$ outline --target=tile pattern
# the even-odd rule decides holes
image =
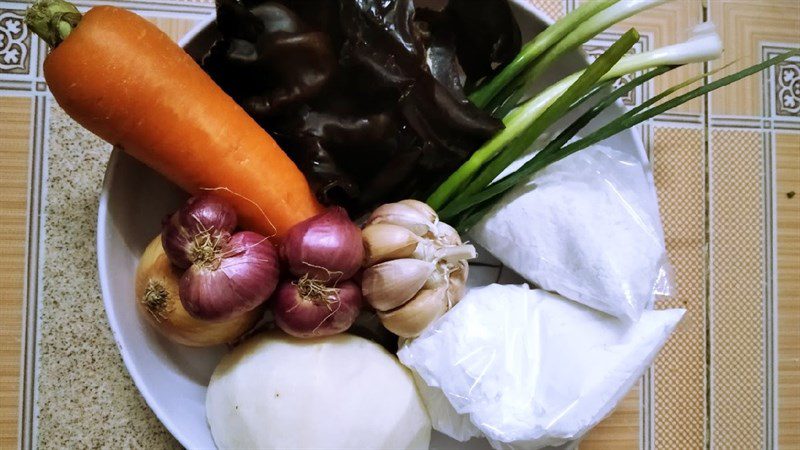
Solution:
[[[580,450],[603,450],[612,447],[616,450],[634,450],[640,448],[640,441],[639,424],[641,417],[640,398],[641,386],[635,386],[627,396],[622,399],[613,413],[594,428],[587,435],[580,443]]]
[[[797,332],[800,327],[800,275],[800,234],[800,134],[781,134],[776,135],[776,181],[777,219],[778,303],[777,308],[778,344],[777,349],[778,357],[778,447],[783,448],[796,448],[800,443],[800,339]]]
[[[567,10],[575,9],[569,5],[564,0],[534,0],[530,2],[541,11],[551,18],[556,20],[564,15]]]
[[[29,167],[28,155],[30,132],[31,100],[23,98],[0,97],[0,193],[0,448],[10,448],[17,444],[20,374],[20,358],[21,330],[25,281],[25,269],[26,203]]]
[[[706,160],[702,150],[704,134],[702,129],[659,126],[653,129],[653,157],[654,173],[667,247],[677,282],[678,298],[663,301],[658,307],[668,308],[677,307],[688,309],[681,328],[673,336],[662,351],[653,367],[654,388],[652,394],[655,412],[652,441],[646,443],[646,448],[669,449],[677,450],[702,448],[705,441],[706,419],[706,309],[706,278],[707,268],[705,231],[706,203],[702,194],[706,181],[705,172]]]
[[[679,297],[659,306],[688,308],[687,319],[639,385],[610,417],[589,434],[580,448],[752,448],[800,448],[800,232],[800,117],[797,106],[800,95],[799,60],[791,60],[774,70],[714,94],[695,101],[642,127],[643,138],[653,159],[668,248],[678,280]],[[17,273],[10,282],[3,279],[0,313],[0,447],[97,447],[101,446],[171,448],[177,445],[147,408],[126,373],[111,338],[99,298],[93,252],[94,219],[100,182],[108,148],[70,122],[48,97],[40,68],[45,46],[17,24],[26,5],[22,0],[0,1],[0,184],[3,275]],[[800,4],[792,0],[678,0],[658,6],[595,38],[585,50],[594,55],[632,25],[643,35],[637,52],[686,39],[691,26],[706,16],[717,22],[727,49],[724,63],[735,55],[744,56],[736,68],[800,44]],[[209,13],[211,1],[133,0],[124,4],[151,19],[176,39]],[[700,64],[675,70],[625,100],[631,105],[703,69]],[[530,0],[553,18],[577,7],[581,0]],[[18,229],[27,217],[29,232],[23,241]],[[21,145],[29,146],[30,154],[12,152]],[[6,133],[9,124],[31,125]],[[16,308],[13,299],[25,299],[24,307]],[[777,180],[768,176],[777,167]],[[78,1],[80,9],[91,3]]]
[[[780,315],[793,291],[780,290],[781,268],[774,265],[785,245],[786,228],[775,229],[777,198],[775,174],[781,172],[780,161],[774,161],[776,139],[782,131],[800,132],[800,114],[791,110],[794,94],[793,67],[799,63],[794,59],[759,76],[743,80],[710,95],[710,117],[721,125],[710,132],[712,221],[710,230],[711,274],[709,305],[712,316],[710,320],[710,445],[722,448],[773,448],[779,445],[791,448],[800,442],[786,433],[785,423],[800,414],[792,397],[782,394],[791,386],[782,383],[799,377],[798,365],[783,364],[786,340],[800,342],[800,326],[791,315]],[[752,1],[710,1],[708,16],[717,23],[726,47],[723,64],[740,56],[729,71],[763,60],[787,49],[800,47],[800,4],[793,1],[753,2]],[[713,62],[710,67],[716,67],[722,62]]]
[[[711,443],[722,448],[758,448],[766,446],[765,383],[772,382],[765,379],[765,307],[763,299],[767,298],[765,277],[764,166],[760,132],[715,130],[711,134],[711,177],[713,181],[710,200],[713,207],[710,231],[711,274],[710,286],[711,364],[713,369],[709,383],[711,387]]]
[[[24,74],[28,73],[30,66],[30,58],[31,34],[27,28],[23,23],[23,17],[18,11],[0,10],[0,73],[13,74]]]
[[[771,85],[775,86],[773,97],[770,98],[776,104],[774,114],[778,116],[797,117],[800,115],[800,58],[792,58],[780,64],[772,71],[774,77],[771,81]]]
[[[758,61],[762,54],[761,46],[771,43],[781,43],[783,47],[800,47],[800,2],[792,0],[709,0],[708,16],[717,26],[725,45],[725,53],[720,61],[712,63],[712,67],[722,64],[733,63],[729,71],[741,69]],[[712,94],[712,112],[717,115],[758,116],[762,113],[763,98],[761,77],[754,76],[741,81],[734,86],[727,86]]]

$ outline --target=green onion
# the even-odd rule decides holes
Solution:
[[[526,69],[531,62],[571,33],[582,23],[586,21],[599,12],[619,1],[620,0],[597,0],[583,4],[573,11],[566,15],[537,35],[534,39],[523,46],[518,55],[491,80],[470,95],[470,100],[480,108],[484,108],[505,86]]]
[[[484,166],[507,145],[524,132],[543,112],[569,89],[582,74],[577,72],[552,85],[536,96],[510,112],[503,118],[504,128],[483,145],[461,166],[443,182],[427,200],[434,209],[442,208],[447,202],[481,171]],[[627,56],[618,61],[600,80],[604,81],[613,80],[624,75],[661,66],[670,66],[710,60],[719,57],[722,51],[722,44],[711,23],[704,23],[694,28],[692,37],[685,42],[660,48],[652,51]]]
[[[631,80],[610,93],[561,132],[556,138],[549,142],[539,153],[545,154],[558,150],[601,113],[615,102],[639,86],[654,78],[680,66],[661,66]],[[454,222],[459,232],[466,232],[482,218],[494,205],[491,201],[486,201],[477,205],[470,206],[464,211],[457,213],[460,218],[457,223],[451,218],[446,219]],[[652,100],[657,101],[679,88],[675,87],[663,92],[644,103],[648,103]],[[698,80],[693,78],[691,81],[679,84],[685,86]],[[451,211],[442,211],[446,214],[451,214]],[[703,74],[698,79],[703,77],[707,74]]]
[[[606,108],[625,95],[637,87],[653,78],[679,66],[662,66],[635,78],[631,80],[627,83],[609,93],[594,106],[577,119],[554,139],[549,142],[538,154],[551,152],[560,148],[576,135],[579,131],[602,112]],[[440,211],[440,217],[445,217],[449,218],[464,211],[468,206],[459,209],[457,206],[463,199],[456,199],[445,208]]]
[[[544,147],[540,152],[545,154],[558,150],[608,107],[620,98],[624,96],[637,87],[655,77],[674,69],[680,66],[661,66],[631,80],[624,85],[610,93],[593,107],[577,119]],[[475,206],[468,207],[464,212],[456,213],[461,218],[457,222],[453,222],[458,230],[465,232],[480,220],[493,206],[493,202],[487,201]],[[661,94],[668,95],[667,91],[652,98],[663,98]],[[450,214],[450,211],[442,211],[446,214]],[[689,84],[697,80],[692,80]]]
[[[496,117],[503,117],[509,110],[513,109],[528,89],[550,66],[554,61],[563,55],[577,48],[601,32],[622,20],[642,11],[666,2],[667,0],[625,0],[601,11],[587,20],[581,23],[564,38],[552,47],[530,66],[498,95],[490,106]]]
[[[488,211],[489,201],[501,195],[519,183],[525,181],[542,168],[569,155],[594,144],[700,96],[780,63],[793,56],[800,55],[800,49],[789,51],[756,65],[750,67],[710,83],[655,106],[635,111],[630,111],[583,138],[554,150],[546,152],[540,152],[516,171],[490,186],[484,190],[458,202],[448,205],[446,209],[440,212],[440,217],[445,220],[468,210],[483,212]],[[473,216],[467,217],[463,224],[459,223],[462,228],[477,221]],[[660,94],[657,101],[664,97]],[[683,85],[690,84],[684,81]]]
[[[639,35],[634,29],[630,29],[587,68],[562,96],[558,97],[547,109],[508,146],[495,157],[474,180],[470,181],[456,198],[462,198],[479,191],[490,184],[505,168],[519,158],[533,143],[542,133],[568,112],[576,101],[585,96],[609,69],[617,63],[639,39]]]

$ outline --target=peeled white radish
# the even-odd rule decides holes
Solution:
[[[431,425],[410,373],[390,354],[380,346],[366,339],[346,334],[316,339],[299,339],[276,333],[266,333],[250,339],[225,356],[213,373],[207,392],[206,403],[208,421],[218,448],[302,449],[427,449],[430,441]]]

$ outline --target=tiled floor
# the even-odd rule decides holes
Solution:
[[[690,103],[647,124],[641,131],[653,160],[668,248],[677,274],[680,296],[669,305],[688,308],[688,318],[649,372],[614,413],[587,437],[580,448],[728,449],[800,448],[800,203],[800,60],[790,60],[763,76],[754,77]],[[99,295],[94,254],[94,227],[98,195],[109,148],[68,120],[46,92],[40,69],[44,48],[19,22],[25,2],[0,2],[0,284],[0,448],[132,446],[154,448],[175,447],[174,441],[149,411],[125,372],[108,328]],[[759,61],[782,49],[800,47],[800,2],[759,0],[676,0],[626,21],[643,35],[639,48],[646,50],[687,38],[691,26],[704,18],[715,21],[727,48],[721,64],[737,60],[733,68]],[[176,40],[213,11],[210,3],[173,0],[133,1],[123,4],[150,18]],[[629,99],[634,102],[704,68],[699,64],[676,71]],[[576,7],[578,0],[531,0],[554,18]],[[626,29],[621,25],[586,47],[591,54]]]

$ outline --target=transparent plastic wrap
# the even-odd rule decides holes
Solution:
[[[538,286],[617,317],[633,321],[659,297],[674,296],[674,279],[667,257],[654,186],[641,162],[629,154],[596,144],[546,168],[531,180],[508,193],[470,232],[470,236],[507,266]]]
[[[684,314],[684,310],[645,311],[636,324],[622,321],[545,291],[519,286],[495,285],[472,289],[456,306],[416,339],[403,343],[398,353],[400,361],[412,370],[435,429],[456,439],[463,440],[483,434],[495,449],[539,449],[554,446],[569,446],[609,413],[631,388],[650,364]]]

